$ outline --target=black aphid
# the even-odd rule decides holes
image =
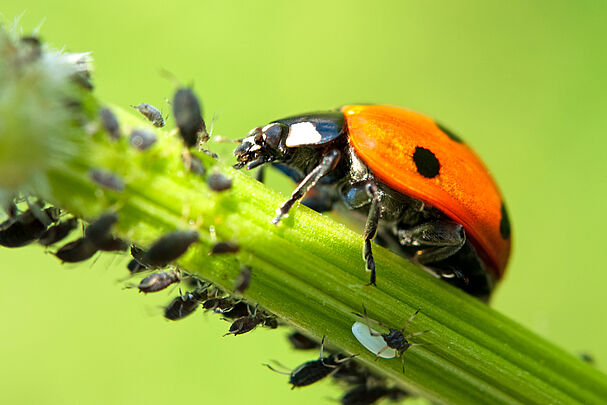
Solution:
[[[200,141],[205,142],[209,136],[206,130],[206,126],[202,117],[201,108],[199,101],[190,88],[179,88],[174,96],[173,103],[173,113],[181,136],[186,146],[189,148],[196,146]]]
[[[69,235],[70,232],[77,227],[79,221],[75,218],[71,218],[66,221],[50,226],[40,237],[38,241],[41,245],[45,246],[49,246],[62,240]]]
[[[208,310],[212,310],[219,313],[223,313],[232,309],[238,302],[230,297],[213,297],[215,298],[210,298],[204,301],[203,305],[204,309]],[[245,313],[246,316],[249,313]]]
[[[198,307],[207,297],[207,292],[206,288],[200,288],[190,292],[188,292],[173,299],[166,307],[164,313],[164,318],[171,320],[177,320],[182,319],[194,312]]]
[[[398,401],[408,395],[406,392],[397,388],[389,388],[382,385],[376,386],[368,386],[364,383],[353,388],[345,393],[340,400],[341,405],[370,405],[383,398],[387,398],[393,401]]]
[[[132,244],[130,251],[133,258],[128,264],[127,268],[131,274],[135,274],[149,269],[149,266],[143,263],[143,258],[145,254],[144,250]]]
[[[381,378],[372,374],[368,368],[357,362],[347,362],[335,372],[332,376],[337,382],[352,386],[353,385],[363,385],[376,386],[381,382]]]
[[[113,212],[109,212],[103,214],[89,224],[86,228],[84,232],[85,237],[95,244],[98,245],[111,238],[111,230],[113,226],[118,220],[119,218],[117,214]]]
[[[112,236],[96,244],[97,248],[102,251],[111,252],[122,252],[127,250],[129,246],[127,242],[119,238]]]
[[[177,270],[170,270],[166,272],[160,272],[151,274],[143,279],[139,284],[138,288],[141,292],[148,293],[160,291],[168,287],[168,286],[181,280],[181,273]]]
[[[224,335],[238,335],[250,332],[263,322],[261,318],[253,315],[249,315],[235,320],[230,327],[229,332]]]
[[[61,247],[54,255],[63,262],[67,262],[72,263],[84,261],[88,259],[94,255],[98,250],[96,246],[89,239],[85,238],[80,238]]]
[[[243,266],[240,272],[235,281],[234,290],[237,292],[242,294],[249,286],[251,279],[252,269],[248,266]]]
[[[223,318],[228,319],[236,319],[248,316],[251,311],[250,305],[242,301],[236,303],[230,308],[225,310],[215,311],[221,314]]]
[[[238,244],[231,242],[219,242],[214,245],[208,255],[219,254],[235,253],[239,252],[240,248]]]
[[[297,331],[292,333],[288,337],[289,341],[295,349],[302,350],[307,350],[314,349],[319,347],[319,343],[313,339],[304,334]]]
[[[147,269],[147,268],[139,263],[136,259],[131,259],[127,265],[127,267],[128,271],[132,274],[134,274],[148,270]]]
[[[187,169],[191,172],[198,175],[202,176],[206,174],[206,168],[202,162],[198,157],[191,154],[191,153],[187,152],[182,155],[182,159]]]
[[[278,323],[275,317],[270,315],[265,314],[261,311],[259,311],[256,306],[251,314],[250,306],[248,309],[249,315],[236,319],[230,327],[229,332],[224,335],[238,335],[250,332],[260,325],[262,325],[273,329],[277,327]]]
[[[214,172],[208,177],[207,182],[212,191],[219,192],[229,190],[232,186],[232,180],[222,174],[218,172]]]
[[[131,107],[135,108],[151,122],[154,126],[159,127],[165,127],[165,122],[162,113],[155,107],[149,104],[143,103],[137,105],[131,105]]]
[[[89,173],[91,179],[100,186],[113,191],[121,192],[125,189],[125,184],[123,180],[113,173],[107,171],[103,171],[98,169],[93,169],[89,171]]]
[[[143,129],[133,129],[130,135],[129,140],[130,144],[135,148],[141,151],[147,150],[149,148],[157,141],[156,135],[151,131]]]
[[[176,231],[164,235],[154,243],[152,245],[143,257],[141,263],[145,264],[151,267],[163,267],[175,260],[185,253],[190,246],[190,245],[199,240],[198,232],[194,231]]]
[[[292,384],[292,389],[299,387],[310,385],[334,373],[346,362],[355,356],[350,356],[346,357],[339,354],[332,354],[324,358],[323,349],[324,351],[324,336],[321,343],[320,357],[316,360],[306,362],[302,364],[289,373],[278,371],[268,364],[266,364],[267,367],[276,372],[290,376],[289,383]]]
[[[100,111],[100,117],[102,125],[105,130],[110,136],[112,138],[116,140],[120,139],[121,135],[120,132],[119,123],[115,115],[107,108],[102,108]]]
[[[593,365],[595,364],[595,360],[593,356],[591,354],[587,353],[580,353],[579,356],[580,359],[585,362],[589,364]]]
[[[21,247],[33,242],[39,238],[47,230],[47,224],[55,221],[55,218],[48,215],[49,209],[40,211],[38,216],[34,213],[32,208],[23,213],[9,219],[0,224],[0,245],[7,247]],[[47,220],[42,222],[41,218]]]
[[[263,320],[263,326],[272,329],[276,329],[279,325],[278,320],[276,317],[272,316],[266,316]]]

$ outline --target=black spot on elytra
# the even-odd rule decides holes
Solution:
[[[442,125],[438,123],[436,123],[437,127],[444,133],[452,140],[459,143],[463,143],[463,140],[458,136],[450,130]]]
[[[422,147],[417,146],[415,150],[413,157],[414,162],[417,168],[418,173],[427,178],[432,178],[438,175],[440,170],[440,164],[434,153],[427,149]]]
[[[510,236],[511,230],[510,223],[506,209],[504,203],[502,203],[501,207],[500,232],[501,235],[503,239],[508,239]]]

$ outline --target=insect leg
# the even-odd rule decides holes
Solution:
[[[398,231],[398,236],[400,244],[404,246],[415,247],[419,247],[419,250],[413,255],[413,260],[420,264],[425,264],[437,262],[446,259],[459,251],[466,242],[466,238],[465,231],[462,225],[449,221],[435,221],[421,224],[409,229],[402,229]]]
[[[369,285],[376,285],[376,281],[375,262],[373,256],[371,245],[371,240],[375,237],[380,215],[380,196],[377,187],[372,181],[366,184],[366,190],[369,195],[371,202],[367,219],[364,230],[363,257],[366,263],[366,270],[371,272]]]
[[[281,205],[276,211],[276,215],[272,221],[273,224],[277,224],[283,216],[287,214],[294,204],[304,196],[306,192],[315,186],[318,181],[335,167],[339,161],[342,153],[338,150],[334,149],[326,153],[319,165],[314,168],[299,184],[292,194],[290,198]]]

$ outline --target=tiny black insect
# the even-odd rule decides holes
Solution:
[[[164,316],[166,319],[173,320],[180,320],[193,313],[198,307],[207,297],[207,288],[202,287],[190,292],[188,292],[175,298],[165,307]]]
[[[332,376],[337,382],[352,386],[356,385],[378,386],[382,381],[382,378],[372,374],[372,372],[366,367],[360,363],[352,361],[346,363],[335,372]]]
[[[211,189],[216,192],[220,192],[228,190],[232,187],[232,180],[222,174],[218,172],[214,172],[207,178],[207,183]]]
[[[190,246],[195,242],[199,240],[198,232],[194,231],[176,231],[164,235],[150,246],[150,247],[144,255],[141,262],[151,267],[161,267],[165,266],[185,253]]]
[[[213,297],[215,298],[210,298],[204,301],[203,306],[205,310],[211,310],[219,313],[223,313],[232,310],[237,303],[238,302],[230,297]]]
[[[115,115],[107,108],[101,108],[100,113],[101,123],[106,131],[112,139],[116,140],[120,139],[121,135],[120,132],[119,123]]]
[[[218,254],[235,253],[239,252],[240,248],[238,244],[231,242],[219,242],[214,245],[209,253],[209,255]]]
[[[230,327],[229,332],[224,335],[238,335],[250,332],[263,322],[262,318],[252,315],[248,316],[242,317],[235,320]]]
[[[168,286],[181,280],[181,273],[177,270],[170,270],[166,272],[160,272],[151,274],[143,279],[138,286],[140,292],[148,293],[160,291],[168,287]]]
[[[157,141],[156,135],[151,131],[143,129],[133,129],[130,135],[129,140],[130,144],[135,148],[141,151],[147,150],[149,148]]]
[[[334,373],[347,361],[355,356],[345,356],[338,354],[332,354],[326,357],[323,355],[325,338],[323,337],[320,350],[320,357],[316,360],[306,362],[302,364],[289,373],[278,371],[268,364],[265,365],[273,371],[290,376],[289,383],[292,384],[292,389],[299,387],[310,385]]]
[[[340,400],[341,405],[370,405],[385,397],[393,401],[398,401],[409,395],[404,391],[397,388],[389,388],[383,385],[375,386],[368,386],[364,383],[353,388],[345,393]]]
[[[154,126],[159,127],[165,127],[165,122],[162,113],[155,107],[149,104],[143,103],[137,105],[131,105],[131,107],[135,108],[151,122]]]
[[[215,311],[221,314],[224,319],[236,319],[248,316],[251,310],[250,305],[242,301],[236,303],[230,308],[225,310]]]
[[[287,336],[289,341],[295,349],[302,350],[308,350],[317,348],[319,346],[318,342],[304,334],[300,332],[296,331]]]
[[[268,328],[271,329],[275,329],[279,326],[278,319],[274,316],[266,316],[263,321],[263,326]]]
[[[41,235],[38,241],[41,245],[45,246],[49,246],[62,240],[69,235],[70,232],[77,227],[79,221],[75,218],[71,218],[67,220],[51,226]]]
[[[112,236],[96,244],[97,248],[102,251],[111,252],[122,252],[127,250],[129,246],[127,242],[119,238]]]
[[[36,215],[33,210],[37,210],[37,207],[33,207],[23,213],[8,219],[0,224],[0,245],[11,248],[24,246],[37,240],[47,229],[47,224],[57,221],[55,217],[48,214],[53,213],[48,209],[39,211],[39,215]]]
[[[173,111],[176,123],[179,129],[180,134],[186,146],[189,148],[196,146],[199,142],[205,142],[209,136],[206,130],[206,126],[202,116],[200,104],[198,100],[190,88],[179,88],[174,96],[173,103]]]
[[[224,335],[238,335],[250,332],[260,325],[275,329],[278,325],[276,318],[273,316],[265,314],[256,307],[255,307],[252,314],[248,308],[249,315],[236,319],[230,327],[229,332]]]
[[[130,251],[133,258],[127,265],[127,268],[131,274],[135,274],[149,269],[149,266],[143,263],[143,258],[145,254],[144,250],[132,244]]]
[[[589,364],[593,365],[595,364],[595,360],[593,356],[591,354],[583,352],[585,353],[579,353],[579,358],[583,361]]]
[[[84,261],[88,259],[94,255],[98,250],[96,246],[89,239],[85,238],[80,238],[61,247],[54,255],[63,262],[67,262],[72,263]]]
[[[131,259],[127,265],[127,267],[128,271],[132,274],[134,274],[148,270],[147,269],[147,267],[146,267],[137,261],[136,259]]]
[[[182,159],[187,169],[191,172],[198,175],[203,176],[206,174],[206,168],[200,159],[196,156],[188,152],[182,154]]]
[[[119,218],[117,214],[113,212],[109,212],[103,214],[89,224],[86,228],[84,232],[85,237],[89,239],[93,243],[96,245],[102,244],[102,243],[111,238],[111,230],[114,225],[118,220]]]
[[[242,294],[249,286],[251,279],[252,270],[251,267],[243,266],[240,272],[235,281],[234,290],[239,293]]]
[[[107,171],[103,171],[98,169],[93,169],[89,171],[90,177],[94,182],[103,187],[107,189],[119,192],[123,191],[125,187],[125,182],[113,173]]]

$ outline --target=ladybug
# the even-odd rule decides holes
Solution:
[[[303,203],[311,208],[321,212],[341,207],[350,216],[364,223],[363,257],[370,275],[370,285],[376,285],[375,264],[371,247],[371,239],[422,266],[430,273],[482,299],[488,298],[496,282],[503,276],[509,257],[511,241],[510,223],[500,191],[480,158],[456,135],[429,117],[400,107],[381,105],[346,105],[337,110],[304,114],[274,121],[265,126],[252,129],[234,151],[238,163],[234,167],[251,169],[270,163],[299,183],[290,198],[279,207],[272,222],[276,224],[286,215],[296,202],[308,194]]]

